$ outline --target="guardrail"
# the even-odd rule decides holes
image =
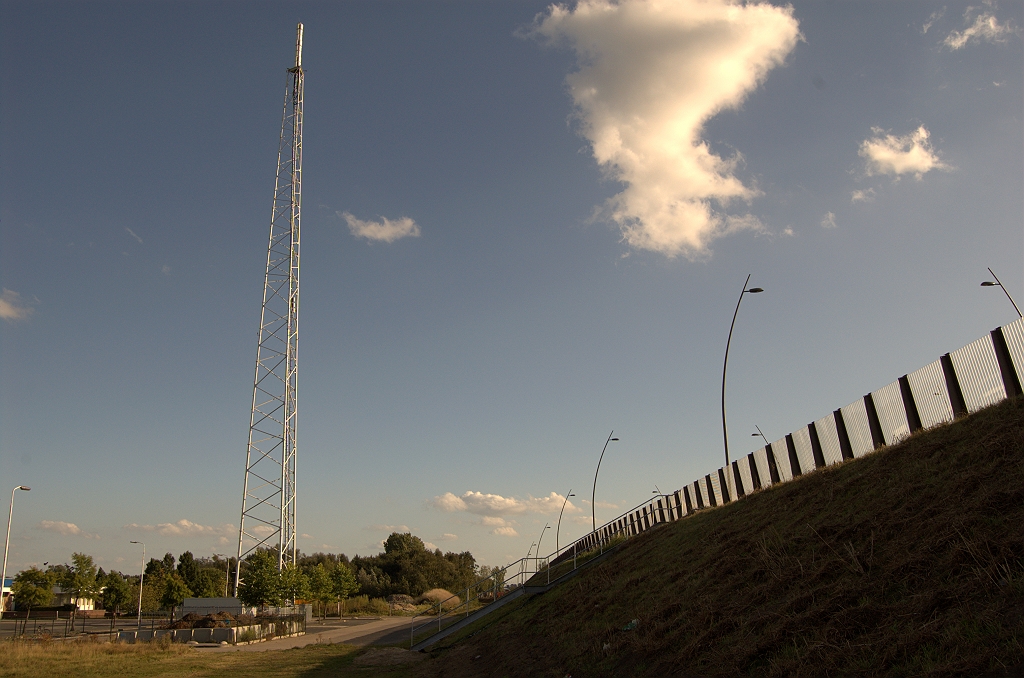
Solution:
[[[544,557],[522,558],[413,617],[410,626],[410,648],[414,645],[417,634],[437,633],[517,590],[531,586],[545,586],[570,573],[617,542],[632,538],[662,523],[678,520],[703,509],[723,505],[754,492],[830,465],[857,458],[883,446],[896,444],[916,431],[939,425],[1006,399],[1024,394],[1024,318],[993,330],[989,334],[825,416],[789,434],[676,491],[643,502],[562,549]],[[730,496],[726,473],[732,473],[736,497]]]

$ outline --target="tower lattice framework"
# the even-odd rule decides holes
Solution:
[[[234,589],[237,596],[241,559],[261,548],[277,549],[279,569],[296,560],[296,484],[299,280],[303,97],[303,72],[301,62],[303,26],[300,22],[297,27],[295,66],[289,69],[284,101],[282,122],[255,371]]]

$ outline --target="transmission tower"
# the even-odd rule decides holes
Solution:
[[[279,569],[296,560],[296,489],[299,269],[302,147],[303,73],[301,62],[303,26],[300,22],[297,27],[295,66],[289,69],[285,94],[258,342],[241,514],[234,591],[237,596],[241,560],[261,547],[277,549]]]

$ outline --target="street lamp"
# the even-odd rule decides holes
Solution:
[[[760,287],[751,288],[747,288],[751,275],[748,274],[738,300],[730,328],[728,337],[723,366],[722,393],[721,400],[725,458],[725,464],[727,488],[730,500],[734,497],[732,489],[732,474],[730,466],[730,461],[728,443],[728,433],[726,421],[726,372],[730,345],[734,327],[739,308],[743,298],[746,293],[756,294],[765,291]]]
[[[563,512],[566,504],[569,497],[575,496],[570,488],[570,490],[563,501],[563,505],[560,511],[558,522],[556,529],[556,555],[559,550],[559,543],[560,523]]]
[[[141,631],[141,619],[142,597],[143,591],[144,573],[146,561],[146,546],[144,542],[131,540],[130,543],[135,544],[141,544],[143,548],[142,568],[140,572],[140,585],[137,624],[137,628]]]
[[[228,582],[230,575],[230,558],[224,554],[213,553],[213,557],[221,557],[226,559],[226,570],[225,591],[224,598],[228,597]]]
[[[2,571],[0,571],[0,617],[1,619],[4,611],[4,604],[2,594],[3,587],[6,580],[6,569],[8,557],[9,542],[13,513],[14,496],[16,491],[30,491],[30,487],[19,485],[12,490],[7,532],[3,562]]]
[[[1024,317],[1014,301],[1005,287],[994,273],[991,268],[987,268],[995,279],[995,282],[989,281],[982,282],[980,286],[987,287],[997,286],[1001,287],[1020,317]]]
[[[765,442],[766,446],[770,444],[769,442],[757,425],[755,423],[755,428],[757,429],[757,433],[752,433],[751,435],[752,437],[756,437],[760,436]]]
[[[596,487],[596,483],[601,463],[609,442],[620,440],[617,438],[613,438],[612,435],[615,432],[612,430],[604,446],[595,472],[595,476],[592,493],[592,531],[596,532],[596,516],[595,507]]]
[[[535,556],[537,558],[539,558],[542,540],[546,530],[550,528],[549,524],[545,522],[545,525],[541,532],[540,536],[537,543],[537,550]]]

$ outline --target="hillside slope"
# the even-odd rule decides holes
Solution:
[[[913,436],[904,443],[755,494],[739,502],[666,525],[627,542],[614,556],[547,594],[532,598],[467,636],[433,651],[434,658],[415,669],[420,676],[592,676],[743,675],[804,676],[841,675],[1016,675],[1024,661],[1024,399],[1017,398],[935,430]]]

